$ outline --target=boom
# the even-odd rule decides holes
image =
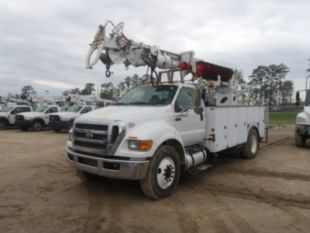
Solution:
[[[182,78],[189,73],[193,73],[193,77],[201,77],[206,80],[212,80],[217,81],[219,77],[221,81],[228,82],[232,77],[234,73],[232,69],[212,64],[199,59],[194,58],[194,51],[189,51],[181,53],[175,53],[163,50],[156,46],[147,45],[142,43],[136,42],[126,37],[123,32],[124,24],[122,22],[116,25],[110,21],[106,21],[104,25],[100,25],[92,43],[90,45],[90,49],[87,55],[86,63],[86,67],[90,69],[100,60],[106,65],[106,76],[111,77],[110,67],[114,64],[124,64],[127,68],[131,65],[135,67],[146,66],[151,69],[151,75],[154,71],[156,75],[156,68],[162,69],[177,70],[181,70],[181,78]],[[110,31],[107,30],[110,26],[112,27]]]

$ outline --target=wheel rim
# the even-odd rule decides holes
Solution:
[[[257,142],[257,138],[255,134],[252,134],[251,137],[251,142],[250,147],[252,155],[253,154],[255,154],[257,149],[258,144]]]
[[[40,123],[36,123],[34,126],[34,129],[37,131],[41,130],[41,128],[42,128]]]
[[[157,169],[157,182],[159,186],[161,189],[165,189],[169,188],[172,184],[175,178],[175,173],[176,169],[175,162],[169,157],[164,157],[160,162]]]

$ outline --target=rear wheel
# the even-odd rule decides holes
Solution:
[[[3,120],[0,120],[0,130],[2,130],[6,128],[7,126],[7,122]]]
[[[38,120],[37,120],[33,122],[32,127],[34,131],[41,131],[43,128],[43,122]]]
[[[158,150],[154,155],[152,160],[151,160],[147,175],[145,179],[140,181],[141,188],[145,195],[151,198],[158,199],[166,197],[172,194],[175,190],[178,184],[180,176],[180,172],[181,164],[179,156],[177,152],[173,147],[169,146],[161,146]]]
[[[243,150],[242,149],[242,154],[243,158],[248,159],[253,159],[255,158],[259,148],[259,137],[257,132],[258,131],[253,128],[249,131],[247,141]]]
[[[297,130],[295,130],[295,145],[298,147],[305,147],[306,142],[306,138],[299,134]]]

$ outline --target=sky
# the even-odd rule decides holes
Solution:
[[[292,80],[295,85],[295,90],[300,90],[305,88],[306,69],[310,67],[308,59],[310,58],[310,0],[304,0],[195,0],[189,1],[177,0],[94,0],[90,1],[84,0],[0,0],[0,96],[10,93],[20,93],[21,88],[25,85],[32,85],[40,95],[59,95],[66,89],[78,87],[82,88],[88,81],[97,85],[107,82],[111,82],[115,84],[136,73],[143,76],[147,69],[130,67],[128,71],[121,65],[112,67],[113,74],[111,78],[105,78],[105,67],[100,63],[91,70],[85,68],[85,61],[88,50],[99,24],[104,24],[107,19],[111,20],[116,24],[120,22],[125,22],[124,34],[129,38],[135,41],[158,46],[163,49],[176,53],[193,50],[196,56],[212,63],[237,69],[243,70],[245,80],[258,65],[267,65],[284,63],[291,69],[285,80]]]

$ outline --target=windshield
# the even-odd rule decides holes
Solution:
[[[158,105],[167,105],[171,103],[176,92],[178,87],[176,86],[170,85],[167,85],[163,86],[143,86],[137,87],[131,90],[119,100],[116,104],[117,105],[149,105],[153,106]]]
[[[310,90],[307,90],[307,93],[305,102],[305,106],[310,106]]]
[[[68,112],[79,112],[82,107],[80,106],[75,105],[70,107],[65,111]]]
[[[1,109],[0,108],[0,112],[8,112],[14,108],[12,107],[6,107],[8,106],[5,107]]]
[[[35,112],[44,112],[47,108],[47,106],[40,106],[36,108]]]

